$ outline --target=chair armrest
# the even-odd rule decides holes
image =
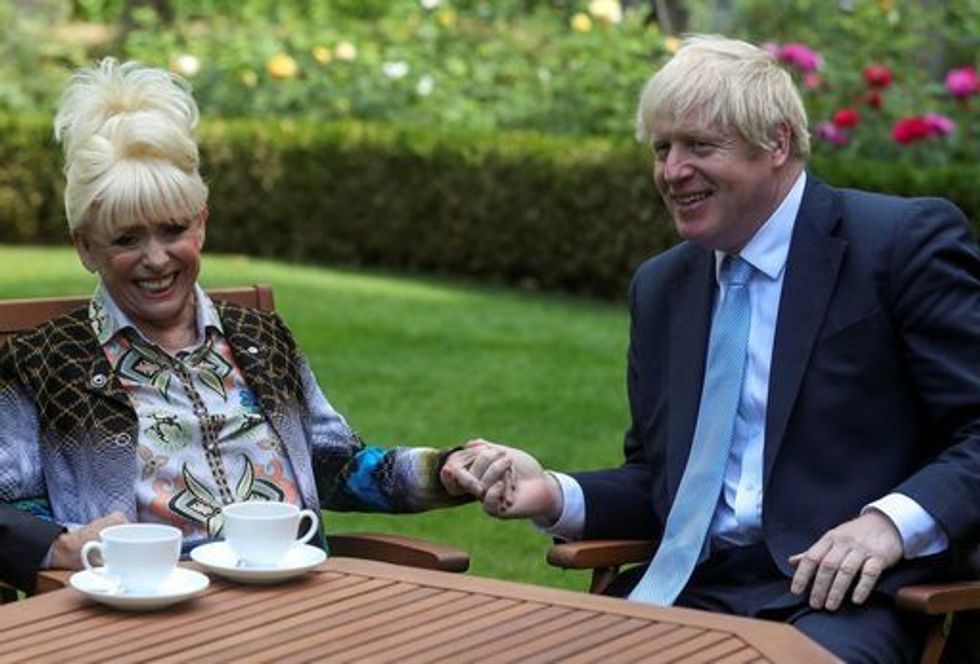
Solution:
[[[963,581],[947,583],[907,586],[900,589],[896,595],[896,604],[900,609],[933,615],[949,613],[960,611],[980,609],[980,581]]]
[[[547,554],[547,561],[551,565],[568,569],[585,569],[618,567],[625,564],[646,562],[652,557],[655,549],[655,542],[648,540],[589,540],[552,545]]]
[[[327,539],[331,555],[371,559],[402,565],[451,572],[465,572],[469,566],[469,557],[467,553],[448,547],[409,537],[374,533],[338,533],[328,535]]]

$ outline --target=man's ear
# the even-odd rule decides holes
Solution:
[[[774,167],[781,167],[789,160],[791,151],[791,130],[788,124],[784,123],[780,123],[776,128],[775,133],[775,145],[770,152],[770,158]]]
[[[84,231],[76,229],[71,232],[71,239],[81,262],[87,271],[93,274],[97,273],[97,263],[92,253],[90,243]]]

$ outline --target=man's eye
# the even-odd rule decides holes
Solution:
[[[702,141],[693,141],[690,145],[692,152],[696,153],[701,155],[709,153],[714,149],[714,145],[710,143]]]
[[[164,234],[170,237],[177,237],[183,234],[188,229],[188,225],[186,223],[176,222],[172,222],[164,225],[163,230]]]
[[[669,144],[658,143],[653,145],[653,150],[654,154],[657,159],[661,160],[665,159],[669,152]]]

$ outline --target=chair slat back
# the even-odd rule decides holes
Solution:
[[[28,331],[53,318],[85,304],[89,297],[70,297],[18,299],[0,300],[0,342],[12,335]],[[264,311],[274,311],[274,299],[271,285],[257,284],[252,286],[208,290],[208,294],[215,300],[227,301]]]

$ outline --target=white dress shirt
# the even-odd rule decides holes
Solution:
[[[755,268],[750,281],[751,319],[746,368],[722,490],[710,528],[710,546],[745,546],[762,540],[763,455],[769,379],[777,318],[788,252],[806,181],[805,172],[801,174],[781,204],[738,254]],[[875,509],[883,513],[894,523],[902,538],[905,558],[913,558],[940,552],[948,546],[948,537],[936,521],[917,503],[903,494],[892,493],[868,505],[862,510]],[[563,511],[555,524],[535,524],[549,535],[567,540],[580,539],[584,528],[585,514],[584,497],[580,485],[569,475],[553,473],[563,491]],[[714,315],[722,298],[724,286],[717,277],[724,254],[715,251],[717,294]]]

